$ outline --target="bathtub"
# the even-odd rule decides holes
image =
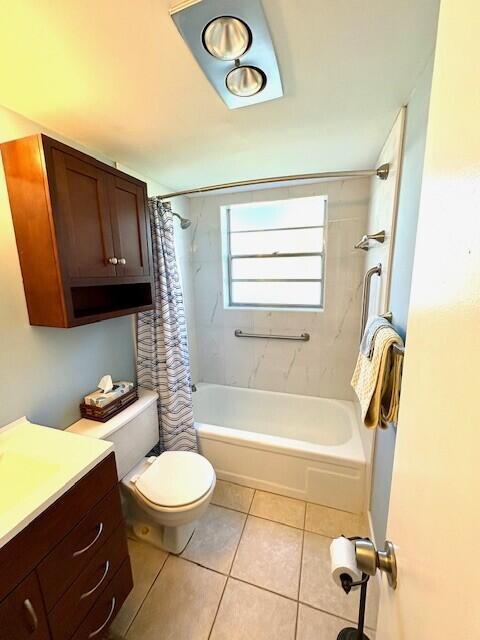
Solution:
[[[364,512],[366,505],[366,461],[359,431],[360,427],[352,402],[203,383],[199,383],[193,397],[195,425],[197,429],[200,451],[213,464],[218,478],[255,488],[261,489],[356,513]]]

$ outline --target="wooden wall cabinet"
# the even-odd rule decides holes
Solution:
[[[71,327],[152,308],[153,285],[150,228],[148,220],[146,184],[87,155],[41,134],[1,144],[1,150],[31,325],[58,327]]]
[[[0,550],[0,640],[88,640],[94,637],[102,638],[131,590],[133,583],[125,530],[122,514],[114,454],[109,455],[66,493]]]

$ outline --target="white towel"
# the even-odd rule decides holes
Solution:
[[[376,336],[378,332],[384,328],[391,328],[392,326],[390,322],[385,318],[381,316],[375,316],[367,325],[363,335],[360,347],[360,351],[371,360],[373,353]]]

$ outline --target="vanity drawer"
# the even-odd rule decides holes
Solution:
[[[123,523],[119,491],[117,485],[104,499],[100,501],[58,545],[51,552],[40,564],[37,569],[46,607],[49,612],[63,594],[87,565],[103,544],[119,525],[123,528]]]
[[[83,620],[109,582],[119,569],[124,561],[128,559],[128,550],[126,536],[123,525],[121,524],[97,552],[94,557],[76,580],[55,606],[49,615],[49,621],[51,633],[53,640],[68,640]]]
[[[72,640],[90,640],[103,638],[106,631],[121,607],[126,598],[133,586],[133,580],[129,561],[126,559],[117,573],[101,594],[96,603],[80,627],[74,635]]]

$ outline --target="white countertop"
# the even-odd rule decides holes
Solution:
[[[69,489],[83,476],[113,451],[113,443],[93,438],[88,438],[72,433],[31,423],[26,418],[22,418],[0,429],[0,548],[8,542]]]

